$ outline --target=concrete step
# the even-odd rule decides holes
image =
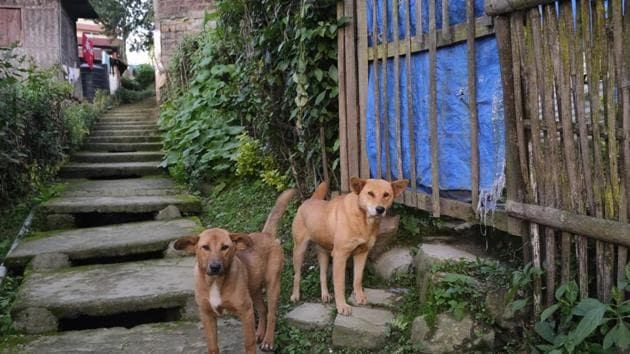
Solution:
[[[129,136],[146,136],[157,135],[158,131],[156,127],[148,129],[112,129],[108,130],[104,129],[95,129],[90,132],[90,137],[95,137],[116,136],[122,135]]]
[[[85,145],[84,150],[87,151],[115,152],[124,152],[147,151],[160,151],[162,147],[161,143],[153,142],[148,143],[90,143]]]
[[[155,123],[156,119],[154,118],[142,116],[135,116],[129,115],[131,116],[124,116],[114,117],[110,116],[108,117],[104,117],[98,120],[97,122],[102,123],[119,123],[123,122],[125,123],[140,122],[144,122]]]
[[[59,172],[59,176],[63,178],[84,178],[107,177],[138,176],[159,175],[164,173],[165,171],[159,167],[160,161],[136,162],[102,163],[69,163],[64,165]]]
[[[128,162],[160,161],[164,155],[159,151],[140,151],[138,152],[120,152],[116,153],[104,152],[79,152],[72,155],[71,160],[75,162],[105,163]]]
[[[53,231],[32,234],[22,242],[5,258],[5,263],[9,268],[18,267],[23,267],[34,257],[42,254],[55,253],[61,253],[67,256],[70,261],[109,257],[118,257],[163,251],[167,249],[169,242],[180,237],[195,234],[201,231],[202,227],[195,218],[183,218],[166,221],[151,221],[63,231]]]
[[[93,131],[104,130],[114,130],[118,131],[135,130],[153,130],[157,129],[157,125],[151,124],[138,123],[136,124],[97,124],[93,127]]]
[[[146,213],[159,211],[170,205],[178,207],[181,212],[187,214],[191,214],[198,213],[201,208],[200,201],[195,197],[188,195],[169,195],[147,196],[103,196],[81,197],[66,197],[62,195],[47,202],[41,205],[42,210],[48,214],[60,214],[99,213]]]
[[[185,192],[171,179],[166,177],[150,176],[149,177],[128,179],[108,180],[94,180],[76,179],[66,180],[64,190],[60,196],[63,197],[92,197],[117,196],[121,197],[128,196],[160,196],[184,194]]]
[[[129,263],[91,265],[82,267],[68,268],[50,272],[33,272],[26,276],[17,295],[11,311],[15,330],[26,333],[38,333],[53,332],[59,330],[59,320],[76,318],[80,316],[92,316],[96,317],[159,309],[182,309],[181,313],[195,313],[193,300],[194,292],[192,271],[195,257],[175,257],[170,258]]]
[[[182,321],[140,325],[129,329],[119,327],[77,331],[71,331],[53,335],[31,336],[18,336],[8,337],[6,347],[0,347],[0,352],[9,353],[38,354],[42,353],[61,354],[109,354],[113,353],[128,354],[207,354],[208,351],[202,324],[198,322]],[[243,336],[240,322],[232,318],[218,319],[218,341],[220,352],[227,354],[239,354],[243,352]],[[263,353],[258,348],[257,353]]]
[[[88,139],[88,143],[130,143],[153,142],[160,142],[160,137],[156,135],[139,136],[135,136],[121,135],[127,133],[121,132],[120,136],[90,136]]]

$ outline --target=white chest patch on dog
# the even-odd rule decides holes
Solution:
[[[211,307],[215,313],[220,314],[217,309],[222,303],[219,285],[216,282],[211,285],[209,292],[209,299],[208,299]]]

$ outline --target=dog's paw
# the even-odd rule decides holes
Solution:
[[[333,296],[328,293],[322,293],[321,298],[321,299],[323,303],[327,303],[331,301],[333,298]]]
[[[356,293],[356,292],[352,295],[354,295],[354,298],[357,304],[361,305],[365,305],[368,303],[368,299],[364,292],[360,292],[362,293]]]
[[[298,294],[292,294],[290,298],[291,302],[295,303],[299,301],[300,299],[300,295]]]
[[[337,307],[337,312],[342,315],[346,316],[350,316],[352,312],[352,307],[347,304],[338,304]]]
[[[264,341],[264,342],[260,344],[260,349],[265,352],[272,352],[274,351],[274,347],[273,343],[267,342],[268,341]]]

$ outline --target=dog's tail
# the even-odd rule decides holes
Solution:
[[[324,200],[328,191],[328,184],[327,182],[323,182],[318,185],[318,186],[312,195],[310,199],[315,199]]]
[[[280,220],[287,208],[289,203],[296,193],[296,189],[289,189],[280,194],[280,195],[277,199],[275,204],[268,217],[262,231],[271,234],[275,239],[277,231],[277,226]]]

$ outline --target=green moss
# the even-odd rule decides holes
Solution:
[[[5,336],[0,339],[0,352],[7,354],[16,354],[21,352],[21,346],[25,345],[33,341],[35,338],[34,336],[20,335],[8,335],[10,336]]]

